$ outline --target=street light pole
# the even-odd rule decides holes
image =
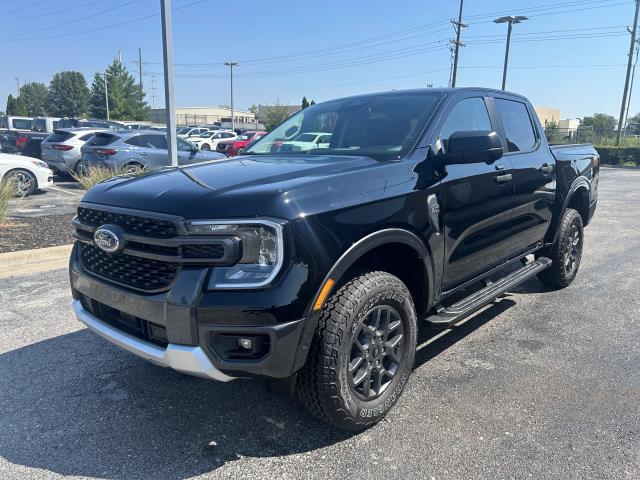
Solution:
[[[173,64],[171,0],[160,0],[161,7],[162,30],[165,98],[165,105],[167,132],[167,146],[170,160],[172,166],[178,166],[177,149],[177,141],[175,103],[173,83]]]
[[[502,86],[502,90],[505,90],[506,86],[506,82],[508,65],[509,54],[511,38],[513,24],[521,23],[523,21],[529,18],[525,16],[505,16],[494,20],[494,23],[508,23],[508,28],[506,45],[504,62],[503,73]]]
[[[230,100],[231,114],[231,118],[232,130],[235,130],[235,124],[234,107],[233,84],[233,67],[238,66],[238,62],[234,62],[225,62],[225,65],[230,67]]]

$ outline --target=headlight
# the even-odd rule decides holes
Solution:
[[[213,267],[209,283],[209,289],[228,288],[254,288],[266,285],[272,281],[282,266],[284,253],[283,242],[282,225],[273,221],[263,220],[249,221],[192,221],[185,224],[186,228],[191,235],[234,236],[240,239],[242,251],[242,256],[236,265],[229,267]]]
[[[48,168],[48,165],[44,162],[36,160],[31,160],[31,163],[39,167],[44,168]]]

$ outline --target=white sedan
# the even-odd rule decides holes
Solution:
[[[16,196],[25,196],[30,195],[38,189],[45,189],[53,185],[53,173],[46,163],[38,159],[25,156],[2,153],[0,153],[0,181],[5,181],[12,180],[15,184]]]
[[[281,144],[279,148],[280,151],[305,151],[320,148],[329,148],[332,136],[330,133],[322,132],[306,132],[297,135],[296,137]]]
[[[202,150],[210,150],[215,151],[219,142],[225,140],[230,140],[238,137],[233,131],[208,131],[197,136],[188,138],[188,141]]]

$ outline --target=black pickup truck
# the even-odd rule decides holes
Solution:
[[[478,88],[409,90],[359,96],[317,104],[295,114],[247,150],[246,156],[136,176],[120,176],[99,184],[85,194],[74,222],[76,241],[69,265],[76,316],[95,332],[123,348],[158,365],[206,378],[227,381],[237,377],[266,376],[283,389],[295,390],[313,414],[341,429],[362,430],[380,420],[399,398],[411,372],[419,328],[451,328],[516,285],[535,276],[555,288],[567,287],[577,275],[583,248],[583,228],[595,214],[600,157],[590,145],[549,147],[531,104],[521,95]],[[303,132],[330,134],[330,143],[308,145],[298,140]]]

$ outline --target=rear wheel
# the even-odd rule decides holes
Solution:
[[[560,223],[558,237],[555,243],[548,249],[539,254],[543,256],[549,256],[552,261],[552,265],[547,269],[541,272],[538,276],[542,282],[553,287],[559,288],[563,288],[571,284],[577,274],[581,260],[583,245],[583,237],[584,233],[582,220],[580,214],[575,210],[567,208]]]
[[[211,149],[209,145],[205,143],[201,146],[201,150],[206,151],[210,151]]]
[[[315,416],[339,428],[347,430],[359,430],[369,427],[382,419],[399,398],[410,374],[415,355],[417,325],[415,311],[411,296],[407,288],[397,277],[385,272],[369,272],[356,277],[339,289],[329,300],[323,310],[306,364],[298,376],[298,393],[302,401]]]
[[[81,160],[76,163],[76,164],[73,170],[73,174],[75,174],[71,176],[78,177],[83,176],[86,172],[87,168],[85,163]]]
[[[32,173],[26,170],[19,169],[11,171],[5,176],[5,180],[10,181],[14,184],[14,196],[19,197],[27,196],[33,194],[37,188],[37,179]]]
[[[141,163],[135,162],[130,162],[123,166],[122,171],[123,173],[128,174],[135,174],[139,173],[143,171],[145,167]]]

